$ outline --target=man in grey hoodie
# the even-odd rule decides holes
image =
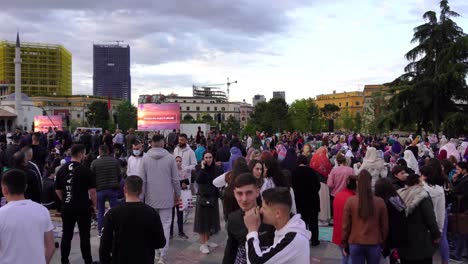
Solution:
[[[178,203],[181,191],[178,172],[174,158],[167,150],[163,148],[164,144],[164,136],[160,135],[154,135],[152,139],[152,147],[143,158],[140,170],[140,174],[143,180],[144,186],[144,197],[145,203],[156,209],[158,211],[163,227],[166,240],[166,244],[164,248],[160,250],[160,254],[156,253],[156,258],[159,259],[158,264],[164,264],[166,259],[167,252],[169,245],[169,237],[172,214],[172,208]]]

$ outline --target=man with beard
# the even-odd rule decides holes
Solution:
[[[178,140],[178,144],[175,148],[173,153],[174,157],[180,156],[182,159],[182,167],[186,169],[190,169],[193,170],[197,164],[197,160],[194,151],[188,146],[187,145],[187,135],[183,133],[179,135]]]

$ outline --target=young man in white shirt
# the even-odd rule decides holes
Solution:
[[[1,185],[2,192],[9,203],[0,208],[0,263],[11,263],[24,264],[33,263],[44,264],[50,262],[55,250],[54,243],[53,228],[49,212],[45,207],[24,197],[24,191],[26,188],[26,176],[23,171],[16,169],[11,169],[2,176]]]
[[[264,191],[262,194],[263,201],[261,209],[255,207],[245,212],[244,221],[248,231],[246,238],[246,255],[248,264],[287,264],[298,263],[305,264],[310,263],[310,252],[309,241],[311,237],[311,232],[307,230],[304,222],[299,214],[291,216],[292,198],[288,187],[276,187]],[[260,247],[259,234],[258,230],[262,222],[274,226],[276,230],[273,245],[263,251]],[[259,216],[262,215],[263,219]]]

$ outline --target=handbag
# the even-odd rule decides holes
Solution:
[[[449,213],[448,218],[448,230],[453,233],[462,234],[468,234],[468,213],[466,212],[460,212],[461,201],[461,197],[459,196],[457,200],[457,208],[458,206],[456,213]]]
[[[201,207],[208,208],[213,208],[215,204],[215,197],[214,197],[210,195],[201,195],[199,199],[199,204]]]

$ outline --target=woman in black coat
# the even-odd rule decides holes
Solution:
[[[320,209],[320,201],[319,197],[320,183],[319,176],[313,169],[308,166],[307,156],[301,155],[297,159],[297,167],[292,172],[292,187],[294,191],[297,213],[300,214],[312,234],[311,241],[311,245],[315,246],[319,244],[318,235],[318,216]]]
[[[417,263],[432,263],[432,257],[435,252],[441,237],[439,229],[437,225],[435,215],[431,198],[427,191],[423,188],[419,175],[415,174],[411,174],[407,179],[406,187],[398,190],[398,193],[406,205],[406,226],[405,226],[407,233],[407,241],[406,245],[399,245],[398,250],[402,264]]]
[[[218,190],[212,183],[214,179],[223,173],[222,167],[216,165],[214,161],[212,152],[206,150],[203,155],[203,159],[200,165],[197,165],[196,170],[197,172],[196,181],[198,185],[198,189],[194,225],[194,231],[200,235],[200,251],[205,254],[209,254],[209,247],[213,248],[218,246],[217,244],[209,242],[210,234],[216,234],[220,229],[220,219],[218,199],[219,195]]]

